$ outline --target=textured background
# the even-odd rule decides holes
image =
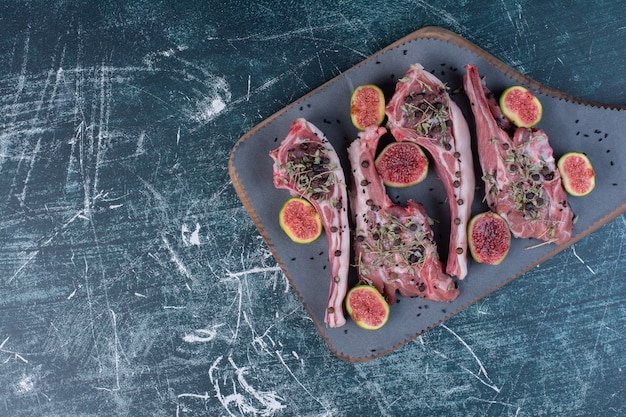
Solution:
[[[581,98],[616,105],[626,105],[626,28],[621,1],[588,2],[576,1],[542,2],[505,0],[488,5],[467,1],[352,2],[278,1],[250,2],[120,2],[3,1],[0,9],[0,415],[259,416],[443,415],[448,416],[626,415],[626,255],[626,218],[622,216],[527,274],[395,352],[366,364],[349,364],[338,359],[328,350],[237,198],[227,172],[227,157],[238,138],[265,118],[399,38],[426,25],[436,25],[455,31],[521,72],[542,83]]]

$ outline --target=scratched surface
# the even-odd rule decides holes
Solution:
[[[257,123],[395,40],[423,26],[434,25],[453,30],[535,80],[580,98],[626,106],[626,29],[621,2],[541,2],[504,0],[488,6],[466,1],[400,2],[391,8],[381,1],[297,2],[286,1],[236,2],[101,2],[90,5],[71,2],[1,2],[0,15],[0,415],[261,416],[443,415],[448,416],[617,416],[626,414],[626,219],[623,215],[547,262],[395,352],[366,364],[349,364],[335,357],[327,348],[237,198],[227,173],[227,158],[235,141]]]

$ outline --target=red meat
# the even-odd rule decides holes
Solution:
[[[523,238],[534,238],[559,244],[563,243],[571,237],[574,215],[569,205],[546,133],[540,129],[518,128],[509,133],[512,128],[502,114],[493,95],[481,79],[475,66],[467,64],[464,79],[464,89],[471,103],[472,110],[475,118],[479,158],[485,186],[486,201],[491,210],[501,215],[508,223],[513,236]]]
[[[423,70],[421,65],[413,63],[403,78],[398,81],[395,92],[386,108],[391,131],[396,140],[416,142],[428,151],[432,157],[436,174],[442,182],[446,190],[451,218],[450,241],[446,269],[447,273],[462,279],[467,275],[467,225],[470,219],[472,202],[474,197],[475,178],[469,128],[458,106],[451,100],[444,84],[435,76]]]
[[[315,208],[320,215],[328,241],[330,270],[331,274],[329,296],[325,313],[325,324],[331,327],[338,327],[346,324],[343,309],[343,301],[346,295],[350,257],[350,233],[348,219],[348,204],[346,182],[340,161],[332,145],[318,128],[303,118],[299,118],[293,122],[287,135],[278,148],[272,151],[270,155],[274,161],[273,170],[274,187],[290,190],[291,194],[306,198]]]
[[[409,200],[406,207],[394,204],[386,193],[384,184],[377,172],[374,164],[375,154],[379,139],[386,132],[385,128],[368,127],[347,149],[353,177],[350,199],[351,211],[355,225],[355,258],[360,279],[374,285],[392,304],[396,299],[396,291],[405,296],[420,296],[437,301],[450,301],[455,299],[459,293],[456,283],[444,272],[431,231],[428,218],[422,205]]]

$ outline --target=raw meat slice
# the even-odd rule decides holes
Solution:
[[[343,301],[347,291],[350,260],[350,233],[348,217],[347,186],[339,158],[330,142],[318,128],[303,118],[299,118],[293,122],[287,135],[278,148],[269,153],[274,162],[273,171],[274,187],[289,190],[291,194],[305,198],[310,201],[320,215],[328,241],[329,251],[329,261],[331,274],[329,296],[325,312],[325,324],[330,327],[339,327],[345,324],[345,318],[343,310]]]
[[[351,211],[355,226],[355,257],[359,278],[374,286],[385,295],[389,303],[395,302],[397,290],[402,296],[420,296],[437,301],[452,301],[460,294],[456,282],[443,272],[443,266],[439,258],[428,219],[422,204],[409,200],[406,207],[394,204],[388,196],[383,182],[376,170],[374,160],[379,138],[386,133],[386,128],[370,126],[347,149],[353,177],[350,199]]]
[[[435,76],[425,71],[420,64],[413,64],[396,85],[395,93],[386,107],[391,133],[398,141],[414,141],[427,150],[433,159],[435,172],[444,185],[447,195],[451,219],[449,248],[446,269],[447,273],[462,279],[467,275],[467,227],[471,214],[471,207],[474,196],[475,178],[469,128],[458,106],[451,100],[444,84]]]
[[[476,124],[479,160],[483,173],[482,179],[485,185],[485,199],[490,209],[505,218],[511,230],[513,236],[521,238],[535,238],[549,242],[563,243],[571,237],[574,215],[569,205],[546,133],[540,129],[518,128],[513,131],[512,135],[508,132],[514,127],[502,123],[503,117],[494,97],[481,79],[475,66],[467,64],[464,79],[464,89],[470,101]]]

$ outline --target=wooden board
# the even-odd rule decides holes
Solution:
[[[370,360],[390,352],[444,321],[582,238],[625,211],[624,187],[626,169],[617,156],[625,151],[626,145],[620,134],[626,123],[626,112],[621,108],[583,101],[540,84],[514,70],[472,43],[449,31],[440,28],[426,27],[402,38],[268,118],[243,136],[233,148],[229,162],[229,171],[236,190],[246,209],[300,298],[317,328],[332,351],[342,359],[357,362]],[[461,86],[465,64],[475,64],[489,87],[496,94],[512,84],[523,84],[537,93],[544,107],[544,116],[539,126],[547,132],[556,156],[574,150],[587,153],[593,163],[597,177],[597,188],[587,198],[571,198],[570,203],[578,217],[571,240],[561,246],[546,245],[530,250],[539,241],[514,239],[508,259],[497,267],[471,263],[468,277],[460,283],[461,294],[455,302],[445,304],[405,298],[392,307],[390,320],[384,328],[375,332],[362,331],[351,321],[341,328],[324,327],[323,316],[328,290],[328,265],[326,239],[321,239],[310,245],[294,245],[280,230],[277,220],[278,210],[288,195],[287,191],[275,189],[272,184],[272,164],[268,152],[277,147],[295,118],[303,117],[317,125],[327,136],[339,153],[345,170],[347,166],[346,146],[358,135],[349,118],[349,96],[355,86],[367,83],[378,84],[389,98],[397,81],[414,62],[420,63],[455,91]],[[436,220],[434,231],[441,255],[445,260],[449,219],[443,190],[433,173],[425,182],[417,186],[390,194],[393,200],[402,203],[408,198],[424,203],[427,213]],[[473,132],[473,120],[467,99],[464,94],[453,94],[452,98],[461,108]],[[473,204],[473,212],[485,211],[480,191]],[[351,282],[357,281],[354,269],[351,273]]]

